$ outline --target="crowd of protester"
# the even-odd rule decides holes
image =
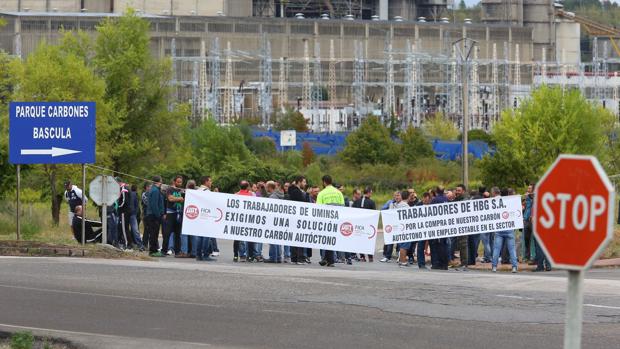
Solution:
[[[220,254],[216,238],[182,235],[185,190],[219,191],[213,185],[211,177],[207,176],[200,178],[199,183],[176,175],[167,186],[158,175],[142,186],[142,195],[138,194],[136,185],[127,184],[117,177],[121,189],[119,197],[114,204],[107,207],[106,219],[108,243],[122,249],[137,249],[148,252],[151,257],[194,258],[198,261],[214,261]],[[537,265],[536,271],[552,270],[550,264],[532,233],[533,184],[522,197],[524,228],[520,231],[511,230],[421,241],[384,245],[380,262],[389,263],[394,260],[399,267],[406,267],[416,264],[421,269],[455,270],[466,271],[469,266],[479,263],[491,263],[492,271],[496,271],[499,264],[511,264],[513,274],[518,271],[518,261]],[[271,181],[251,183],[245,180],[241,181],[236,195],[251,196],[310,203],[335,205],[374,210],[378,208],[372,198],[373,192],[371,187],[352,189],[350,198],[346,195],[344,186],[333,183],[332,178],[327,175],[322,178],[323,188],[309,186],[305,177],[297,176],[290,182]],[[513,189],[487,188],[481,187],[468,193],[464,184],[449,189],[439,186],[420,195],[413,189],[395,191],[392,198],[381,206],[381,210],[397,209],[411,206],[439,204],[453,201],[472,200],[517,194]],[[267,259],[263,255],[263,243],[244,241],[233,241],[233,262],[250,262],[311,264],[313,249],[291,246],[269,245]],[[78,187],[67,181],[65,185],[65,197],[70,209],[69,218],[74,230],[80,229],[82,208],[86,198]],[[375,256],[345,252],[321,250],[319,265],[331,267],[338,263],[373,262]],[[142,237],[140,233],[140,222],[144,225]]]

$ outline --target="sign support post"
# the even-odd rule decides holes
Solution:
[[[103,201],[102,210],[102,244],[107,244],[107,203]],[[105,177],[104,175],[104,179],[102,182],[102,198],[104,193],[106,192],[106,184]]]
[[[566,319],[564,335],[564,349],[581,349],[582,320],[583,314],[583,291],[584,271],[570,270],[568,279],[567,302]]]
[[[86,208],[87,204],[85,200],[84,199],[86,196],[86,168],[85,164],[82,164],[82,186],[83,190],[82,195],[83,198],[82,213],[81,240],[83,245],[85,244],[85,223],[87,218],[86,215]]]
[[[17,164],[16,167],[17,184],[16,195],[16,212],[17,210],[16,219],[16,240],[19,241],[20,239],[21,232],[20,219],[21,214],[20,191],[21,183],[20,168],[20,164]]]

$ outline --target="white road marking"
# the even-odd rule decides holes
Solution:
[[[53,289],[18,286],[0,284],[0,287],[7,288],[19,289],[46,292],[69,294],[73,294],[89,296],[101,297],[105,297],[130,300],[137,300],[155,302],[173,304],[212,307],[218,308],[222,306],[220,305],[208,304],[204,303],[186,302],[170,300],[148,298],[127,296],[113,295],[98,293],[93,293],[73,291]]]
[[[0,327],[11,328],[21,330],[42,331],[73,335],[79,335],[94,336],[108,338],[126,338],[132,340],[138,340],[143,338],[137,337],[127,337],[110,335],[87,332],[61,330],[46,328],[33,327],[13,325],[9,324],[4,324],[0,323]],[[174,341],[174,343],[191,345],[209,347],[211,346],[211,344],[203,343],[192,342]],[[144,338],[150,340],[154,341],[158,341],[173,342],[168,340],[155,340],[148,338]]]
[[[611,309],[620,310],[620,307],[608,306],[603,305],[589,304],[584,304],[584,306],[599,308]]]
[[[520,296],[508,295],[496,295],[496,297],[505,298],[518,299],[527,300],[532,298],[530,298]]]

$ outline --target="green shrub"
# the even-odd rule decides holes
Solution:
[[[35,338],[31,332],[16,332],[11,338],[11,343],[10,345],[11,349],[32,349],[34,344]]]

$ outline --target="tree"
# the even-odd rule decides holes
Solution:
[[[434,116],[430,118],[425,121],[422,127],[425,134],[429,137],[434,139],[449,140],[456,140],[459,134],[459,132],[454,123],[446,119],[443,113],[437,112]]]
[[[303,142],[302,147],[303,168],[304,167],[306,167],[312,163],[315,159],[315,154],[309,142]]]
[[[110,152],[115,170],[139,172],[162,163],[180,164],[188,160],[186,129],[188,125],[189,108],[184,105],[176,105],[170,112],[171,100],[171,91],[169,82],[172,76],[171,60],[157,60],[150,54],[149,23],[136,15],[132,9],[119,18],[109,17],[97,28],[98,34],[95,45],[95,54],[93,61],[97,71],[106,81],[106,99],[112,106],[115,117],[112,121],[113,126],[110,138],[114,145]]]
[[[244,143],[241,131],[236,127],[231,127],[219,126],[211,119],[207,119],[195,128],[191,130],[191,152],[195,158],[193,162],[200,164],[204,173],[216,174],[220,172],[226,163],[231,162],[237,162],[248,165],[247,164],[256,160]]]
[[[11,64],[11,60],[7,54],[0,50],[0,134],[3,135],[0,139],[0,171],[3,175],[0,178],[0,192],[4,192],[10,188],[14,182],[14,176],[7,174],[15,172],[14,167],[8,162],[9,156],[8,139],[7,135],[9,134],[8,125],[8,104],[11,98],[12,91],[14,87],[15,82],[12,70],[10,68]]]
[[[43,43],[23,62],[14,61],[13,73],[17,81],[16,88],[13,94],[13,100],[22,101],[95,101],[97,108],[97,162],[105,165],[109,159],[108,155],[110,127],[110,109],[104,99],[105,91],[105,82],[99,78],[85,65],[84,60],[73,52],[65,50],[59,46],[53,46]],[[43,172],[47,178],[50,188],[52,215],[54,223],[59,224],[60,207],[62,200],[62,189],[58,180],[77,172],[75,167],[51,165],[43,165],[35,168]]]
[[[348,163],[361,165],[365,163],[374,164],[381,163],[394,164],[398,162],[399,158],[399,147],[391,138],[388,129],[381,123],[377,117],[370,116],[363,120],[358,129],[350,133],[345,141],[345,147],[341,154],[342,158]]]
[[[484,182],[488,185],[511,186],[519,187],[524,186],[530,182],[538,180],[558,155],[563,153],[576,154],[589,154],[597,156],[603,163],[607,163],[608,148],[604,145],[614,120],[612,114],[600,106],[588,102],[577,89],[565,91],[558,87],[553,88],[544,86],[533,92],[531,98],[527,100],[515,111],[508,110],[503,113],[502,118],[494,127],[492,135],[497,144],[494,156],[486,156],[482,161],[482,174]]]
[[[434,156],[434,152],[431,143],[426,138],[420,129],[411,126],[401,133],[400,138],[402,142],[401,156],[404,161],[409,164],[415,164],[417,160]]]
[[[273,128],[279,131],[284,130],[295,130],[298,132],[304,132],[308,131],[308,120],[306,120],[302,113],[289,109],[288,109],[283,113],[276,113],[276,121]]]
[[[459,2],[458,9],[459,10],[461,11],[466,10],[467,7],[465,2],[466,1],[462,0]]]

